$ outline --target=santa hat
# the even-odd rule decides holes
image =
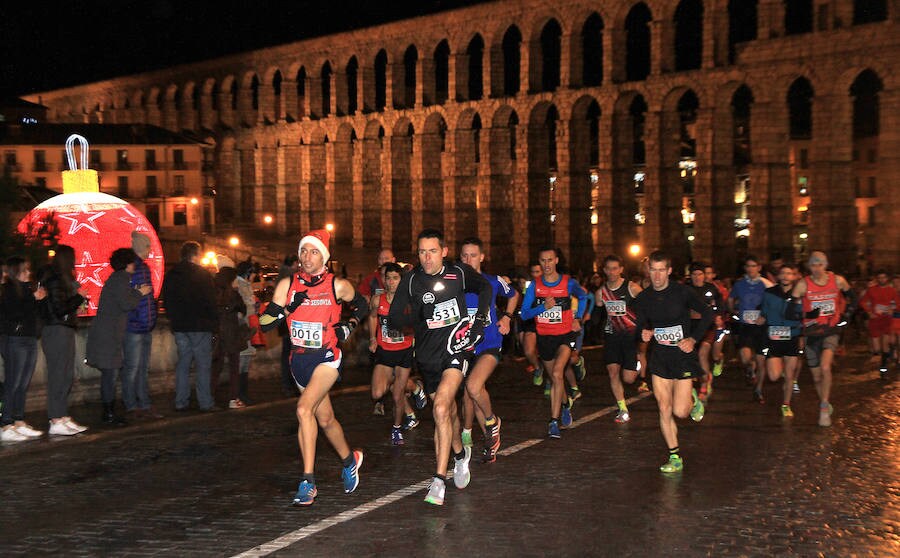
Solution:
[[[303,244],[311,244],[321,252],[326,263],[330,258],[329,244],[330,242],[330,235],[325,229],[318,229],[310,232],[302,238],[298,246],[298,256]]]

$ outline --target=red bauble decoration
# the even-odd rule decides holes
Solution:
[[[109,264],[110,255],[118,248],[131,248],[131,231],[137,231],[150,237],[151,251],[145,261],[150,269],[154,288],[154,296],[158,297],[161,290],[164,270],[164,260],[162,248],[154,228],[142,213],[122,199],[100,192],[79,192],[60,194],[38,205],[18,224],[18,231],[31,237],[43,227],[48,219],[53,218],[59,231],[58,243],[74,247],[76,259],[75,269],[77,280],[88,293],[89,302],[79,315],[92,316],[96,314],[102,287],[112,270]]]

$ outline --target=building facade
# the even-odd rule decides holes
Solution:
[[[65,148],[66,139],[72,134],[80,134],[90,141],[89,168],[98,171],[101,192],[113,195],[127,201],[143,212],[159,234],[170,238],[195,237],[202,232],[211,232],[215,225],[215,192],[212,188],[212,146],[155,126],[114,124],[68,124],[35,122],[27,124],[0,124],[0,148],[3,152],[2,170],[11,174],[21,185],[33,185],[62,193],[62,171],[69,169]]]
[[[52,121],[144,123],[201,134],[213,145],[219,220],[261,226],[263,215],[272,214],[280,231],[291,235],[332,222],[339,240],[360,247],[392,246],[400,255],[411,253],[416,232],[427,225],[443,229],[451,242],[477,233],[495,265],[526,264],[545,243],[561,246],[575,269],[590,270],[608,252],[627,253],[630,245],[670,250],[680,265],[691,259],[712,260],[729,272],[746,252],[800,260],[809,249],[826,249],[835,268],[851,274],[861,262],[897,267],[900,235],[900,26],[900,0],[575,0],[558,5],[540,0],[508,0],[317,38],[233,56],[28,96],[26,100],[47,105]]]

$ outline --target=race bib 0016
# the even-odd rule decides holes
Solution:
[[[790,326],[768,326],[768,335],[770,340],[782,341],[791,339],[791,330]]]
[[[761,314],[760,310],[747,310],[742,312],[742,322],[749,324],[756,324],[757,321]]]
[[[626,316],[626,301],[622,300],[615,300],[613,301],[605,301],[606,310],[609,316],[617,317]]]
[[[295,320],[291,320],[290,333],[292,345],[305,348],[323,348],[323,324],[315,322],[306,322]]]
[[[555,324],[562,323],[562,310],[561,306],[557,305],[545,310],[537,316],[536,320],[538,323],[551,324]]]
[[[459,322],[461,318],[459,307],[456,299],[453,299],[435,304],[432,319],[426,320],[426,324],[429,329],[437,329],[453,325]]]
[[[653,335],[658,344],[666,346],[677,346],[679,342],[683,339],[683,330],[681,325],[674,325],[676,326],[654,328]]]

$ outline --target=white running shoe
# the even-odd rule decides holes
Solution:
[[[25,435],[17,431],[13,425],[6,425],[0,432],[0,441],[5,442],[18,442],[30,439]]]
[[[68,417],[64,417],[64,421],[70,429],[74,430],[77,433],[81,433],[89,429],[88,427],[81,425],[73,420],[72,418],[67,416]]]
[[[464,455],[463,459],[454,459],[453,479],[455,486],[459,489],[464,489],[469,483],[471,479],[469,464],[471,458],[472,452],[471,446],[463,447]]]
[[[19,433],[24,435],[29,438],[35,438],[39,437],[43,435],[43,431],[38,430],[33,428],[26,423],[20,426],[16,426],[15,428]]]
[[[434,477],[429,487],[424,501],[430,504],[437,505],[443,505],[445,493],[445,485],[444,481],[436,477]]]
[[[71,428],[66,421],[60,420],[56,422],[51,421],[48,430],[48,434],[52,436],[71,436],[75,435],[79,433],[78,431]]]

